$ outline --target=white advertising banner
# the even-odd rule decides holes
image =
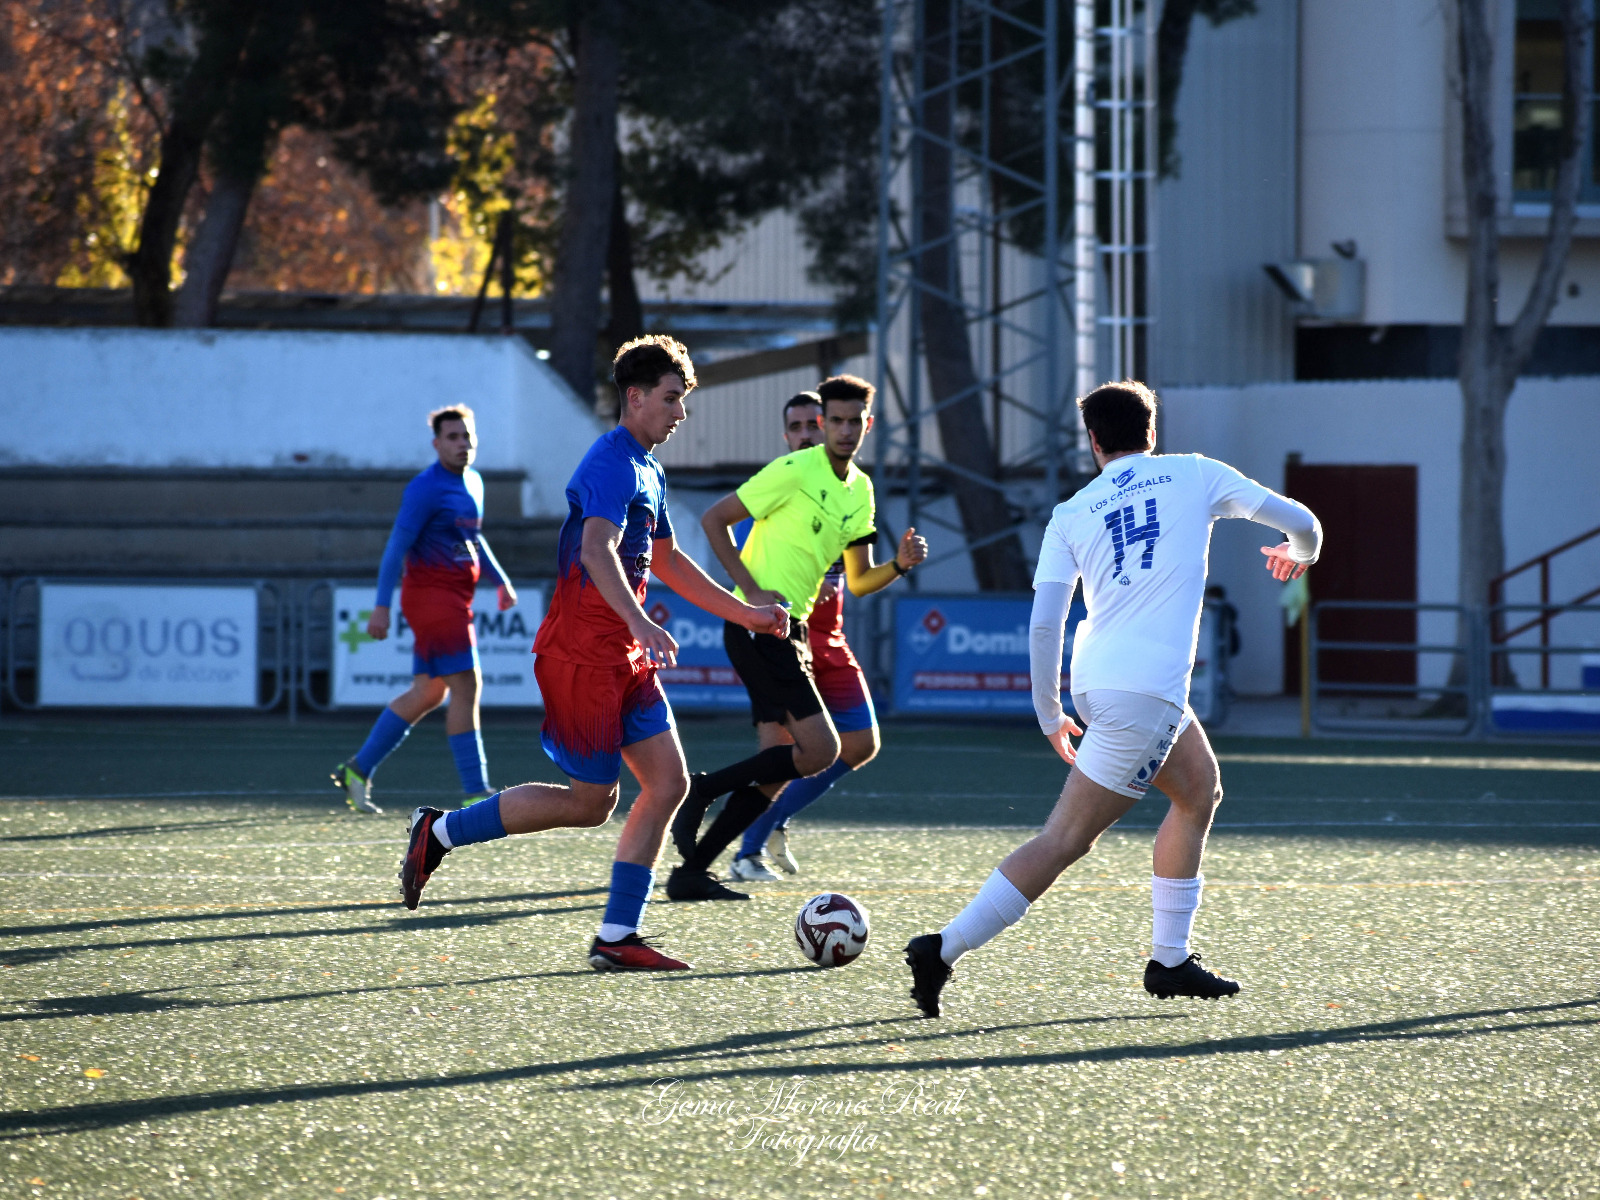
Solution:
[[[332,703],[342,707],[377,707],[385,705],[412,683],[414,637],[397,604],[393,605],[390,635],[382,642],[371,639],[366,630],[373,606],[373,587],[336,587],[333,594]],[[543,593],[538,587],[518,587],[518,606],[500,613],[496,588],[480,588],[475,594],[473,608],[483,680],[482,706],[540,707],[543,703],[534,678],[532,644],[543,614]]]
[[[40,585],[39,703],[44,706],[254,707],[258,700],[258,596],[250,586],[165,586],[122,584],[62,584],[46,582]]]

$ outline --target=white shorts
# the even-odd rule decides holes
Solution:
[[[1074,765],[1092,781],[1116,793],[1136,799],[1143,796],[1161,768],[1178,736],[1195,718],[1188,706],[1181,709],[1158,697],[1126,691],[1097,689],[1072,695],[1074,707],[1087,726]]]

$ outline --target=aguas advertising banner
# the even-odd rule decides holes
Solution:
[[[385,705],[412,683],[414,636],[398,605],[393,606],[389,636],[380,643],[366,633],[373,606],[372,587],[337,587],[333,591],[332,702],[339,707],[376,707]],[[534,677],[532,645],[544,611],[543,591],[535,587],[518,587],[518,605],[500,613],[496,588],[479,588],[474,595],[473,610],[483,682],[480,704],[490,707],[542,707],[542,700]]]
[[[61,584],[45,582],[40,585],[39,703],[43,706],[253,707],[258,701],[258,597],[252,586],[167,586],[124,584]]]
[[[1031,612],[1031,598],[982,598],[918,595],[895,598],[894,708],[900,712],[1009,714],[1033,715],[1029,666],[1028,624]],[[1066,680],[1074,630],[1083,613],[1076,604],[1069,619],[1063,662],[1063,702],[1071,711]]]
[[[673,708],[683,710],[749,710],[748,694],[728,659],[723,644],[723,620],[708,613],[661,586],[650,586],[643,606],[648,616],[670,634],[679,645],[676,667],[660,669],[659,676]]]

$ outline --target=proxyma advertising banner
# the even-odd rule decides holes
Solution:
[[[1032,715],[1028,636],[1031,599],[915,595],[895,598],[895,629],[894,706],[897,712],[971,713]],[[1072,643],[1071,632],[1082,615],[1081,606],[1074,606],[1065,644],[1062,691],[1064,705],[1071,711],[1066,678]]]
[[[258,702],[258,610],[256,589],[249,586],[154,586],[127,584],[63,584],[41,583],[39,703],[43,706],[253,707]]]
[[[650,618],[667,630],[679,645],[676,668],[662,668],[658,675],[675,710],[748,710],[749,696],[727,658],[723,643],[723,621],[683,599],[665,587],[655,585],[648,588],[644,609]]]
[[[332,702],[341,707],[383,706],[412,683],[414,637],[397,604],[393,606],[389,636],[379,643],[366,633],[373,603],[372,587],[335,587],[333,595]],[[518,606],[500,613],[496,588],[482,588],[475,593],[473,609],[483,681],[481,704],[491,707],[542,707],[542,700],[535,680],[531,648],[544,611],[544,594],[538,587],[517,587]]]

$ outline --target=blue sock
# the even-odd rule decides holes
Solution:
[[[448,812],[445,817],[445,832],[452,848],[464,845],[504,838],[507,834],[500,815],[500,794],[498,792],[461,810]]]
[[[772,829],[818,799],[839,779],[852,769],[841,757],[819,775],[795,780],[788,783],[771,806],[746,830],[740,851],[740,857],[763,853]]]
[[[488,791],[486,760],[481,737],[481,730],[474,729],[467,732],[449,735],[448,741],[462,784],[463,790],[468,796]]]
[[[600,938],[605,941],[615,941],[638,929],[653,885],[654,874],[650,868],[622,861],[614,861],[612,871],[610,892],[599,933]]]
[[[412,726],[387,706],[376,721],[367,739],[355,756],[354,764],[364,777],[370,780],[378,765],[404,741]]]

